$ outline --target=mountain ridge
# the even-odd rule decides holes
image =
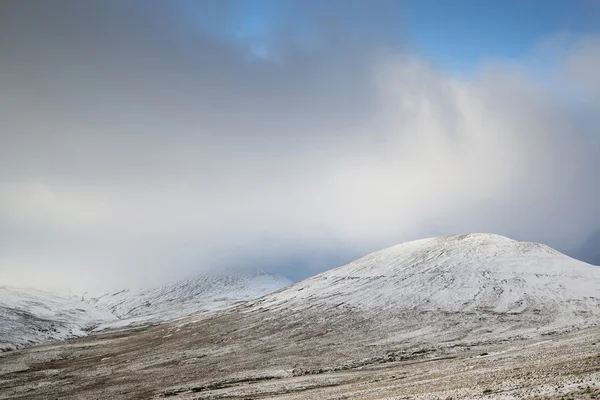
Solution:
[[[205,273],[166,285],[142,290],[121,289],[98,296],[80,296],[64,290],[57,293],[30,288],[0,287],[0,351],[5,351],[45,342],[85,336],[92,332],[129,328],[165,322],[193,315],[198,315],[224,309],[279,289],[291,283],[287,278],[260,270],[229,270],[218,273]]]
[[[429,238],[400,244],[368,254],[350,263],[293,284],[283,276],[262,271],[227,271],[202,275],[158,287],[136,291],[126,289],[84,299],[87,306],[72,299],[57,305],[57,297],[47,300],[37,292],[37,297],[19,309],[0,297],[0,306],[6,320],[21,321],[13,334],[6,326],[1,336],[19,337],[19,329],[25,330],[28,318],[43,329],[53,326],[52,314],[48,317],[34,305],[49,302],[46,307],[57,314],[59,330],[58,339],[95,332],[153,324],[223,310],[228,313],[240,312],[278,320],[272,329],[286,330],[288,326],[303,326],[306,338],[329,324],[329,333],[342,326],[349,335],[375,342],[394,340],[402,337],[419,338],[422,342],[447,341],[457,337],[479,340],[518,335],[534,335],[596,323],[600,314],[600,268],[571,258],[543,244],[516,241],[499,235],[478,233]],[[92,318],[77,311],[92,306],[96,308],[89,313],[102,312],[103,318]],[[41,340],[53,337],[42,331]],[[35,338],[18,346],[39,340]]]
[[[107,322],[116,318],[112,314],[98,309],[84,302],[74,298],[37,289],[0,286],[0,339],[0,352],[19,348],[43,342],[86,336],[93,329],[102,323]]]
[[[483,336],[521,334],[528,335],[595,323],[600,315],[600,268],[571,258],[543,244],[516,241],[499,235],[489,234],[467,234],[423,239],[405,243],[374,252],[346,265],[327,271],[297,283],[281,291],[250,302],[245,308],[246,312],[275,312],[283,318],[291,314],[296,319],[337,321],[343,326],[346,318],[360,317],[371,321],[376,320],[384,328],[375,336],[386,337],[385,330],[412,332],[422,331],[425,324],[429,332],[417,334],[427,341],[458,331],[475,339],[478,333],[485,332]]]
[[[265,296],[221,311],[155,325],[145,329],[97,334],[84,339],[6,356],[11,396],[29,395],[32,387],[42,399],[48,390],[64,397],[115,399],[136,394],[141,398],[284,398],[422,398],[567,398],[564,393],[590,394],[585,385],[598,383],[597,338],[599,316],[598,294],[600,287],[598,268],[567,257],[547,246],[490,235],[475,234],[425,239],[384,249]],[[56,364],[57,353],[68,357]],[[39,365],[48,369],[40,379]],[[70,384],[60,376],[73,377]]]
[[[264,295],[294,283],[282,275],[258,270],[235,270],[215,271],[201,274],[164,285],[140,290],[127,289],[110,292],[99,296],[85,298],[85,301],[100,309],[109,311],[115,315],[119,320],[100,325],[96,330],[101,330],[130,327],[182,318],[187,316],[220,310]]]

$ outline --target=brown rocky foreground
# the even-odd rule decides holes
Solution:
[[[149,399],[158,398],[185,399],[534,399],[573,399],[600,398],[600,326],[529,338],[512,338],[477,343],[457,340],[432,345],[418,344],[413,341],[377,341],[377,330],[366,321],[353,320],[344,327],[334,321],[294,325],[293,318],[282,322],[257,313],[226,312],[201,319],[189,319],[142,329],[92,335],[88,337],[23,349],[0,354],[0,399]]]

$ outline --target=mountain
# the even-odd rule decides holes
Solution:
[[[68,296],[32,289],[5,287],[0,287],[0,352],[18,348],[40,342],[84,336],[92,329],[103,323],[117,318],[109,312],[100,310],[86,303]]]
[[[0,352],[18,348],[37,343],[84,336],[93,331],[101,331],[147,325],[178,319],[183,317],[223,309],[283,288],[293,282],[282,276],[259,271],[229,271],[202,274],[195,277],[159,287],[136,291],[127,289],[113,292],[98,296],[80,296],[51,293],[33,289],[0,287]]]
[[[127,289],[109,293],[95,297],[83,297],[87,302],[99,309],[108,311],[116,316],[120,320],[108,322],[99,326],[96,330],[112,329],[157,323],[176,319],[191,315],[223,309],[264,295],[276,291],[293,283],[288,279],[278,274],[269,273],[259,270],[240,270],[236,271],[210,272],[163,286],[136,291]]]
[[[546,332],[594,323],[600,315],[600,268],[571,258],[545,245],[518,241],[491,234],[471,234],[425,239],[402,244],[367,255],[349,264],[312,277],[247,305],[248,311],[276,311],[283,321],[289,315],[292,321],[328,321],[332,328],[338,322],[346,328],[352,319],[374,321],[380,332],[371,329],[372,338],[419,338],[430,341],[469,337],[475,340],[493,337]]]
[[[7,388],[0,398],[89,398],[110,400],[132,398],[209,399],[283,398],[288,399],[449,399],[595,398],[600,396],[598,350],[600,306],[600,268],[580,262],[541,244],[520,242],[492,234],[472,234],[426,239],[391,247],[254,300],[215,313],[159,324],[144,329],[98,334],[77,341],[0,355],[0,380]],[[181,295],[159,302],[169,291],[167,287],[147,295],[148,309],[177,309]],[[143,315],[145,308],[125,302],[112,305],[114,312]],[[179,284],[168,287],[178,292]]]

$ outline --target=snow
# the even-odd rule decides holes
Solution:
[[[264,324],[276,322],[309,332],[310,326],[339,324],[356,336],[367,324],[369,340],[379,343],[408,340],[415,343],[421,340],[448,342],[467,339],[484,340],[521,335],[544,334],[597,323],[600,312],[600,268],[571,258],[541,244],[522,242],[491,234],[469,234],[425,239],[402,244],[370,254],[344,266],[323,273],[295,284],[282,276],[259,271],[228,271],[206,274],[160,287],[137,291],[123,290],[93,297],[88,296],[78,299],[32,290],[0,288],[0,349],[14,348],[42,341],[85,335],[90,330],[98,331],[158,323],[211,312],[248,302],[230,312],[264,314]]]
[[[469,329],[481,332],[496,333],[503,328],[496,325],[474,324],[475,320],[485,320],[487,316],[515,316],[511,319],[523,327],[549,329],[594,323],[600,314],[600,268],[571,258],[542,244],[515,241],[502,236],[491,234],[469,234],[425,239],[401,244],[370,254],[344,266],[323,273],[293,285],[286,289],[254,302],[255,307],[272,310],[285,310],[300,319],[303,313],[310,313],[312,319],[327,318],[344,310],[369,316],[385,316],[396,325],[415,323],[413,331],[405,330],[401,335],[412,335],[421,330],[441,330],[441,327],[419,326],[419,320],[424,315],[463,315],[452,320],[458,324],[472,324]],[[435,320],[447,324],[451,317]]]
[[[128,328],[173,320],[192,315],[205,313],[226,308],[239,303],[259,297],[287,286],[293,282],[282,276],[259,271],[228,271],[217,273],[206,273],[168,285],[137,291],[126,289],[94,297],[86,296],[75,296],[70,292],[52,293],[33,289],[0,287],[0,351],[14,349],[37,343],[84,336],[93,331]]]
[[[91,305],[76,299],[62,295],[33,289],[6,287],[0,287],[0,351],[14,349],[40,342],[83,336],[87,335],[88,331],[103,323],[116,319],[114,315],[106,311],[100,310]]]
[[[563,332],[599,322],[600,268],[574,260],[544,245],[516,241],[496,235],[476,234],[427,239],[398,245],[366,256],[356,261],[206,318],[206,314],[145,330],[121,333],[117,341],[112,335],[97,335],[77,342],[0,356],[9,397],[42,397],[49,392],[86,398],[122,398],[139,390],[142,396],[190,398],[249,398],[277,396],[299,398],[530,398],[546,394],[575,398],[597,396],[599,327]],[[204,277],[141,292],[120,292],[94,300],[121,315],[123,325],[132,319],[144,320],[150,315],[173,317],[188,308],[212,309],[213,302],[233,304],[246,298],[248,291],[257,294],[255,283],[270,284],[276,279],[258,274],[244,277]]]
[[[99,326],[96,330],[124,328],[177,319],[192,315],[200,314],[223,309],[267,294],[278,290],[291,284],[290,280],[280,275],[269,273],[259,270],[211,272],[163,286],[139,291],[125,290],[113,292],[97,297],[85,299],[91,304],[98,308],[109,311],[118,317],[119,321],[111,321]]]

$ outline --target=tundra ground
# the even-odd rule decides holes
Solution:
[[[143,399],[170,398],[174,400],[209,399],[549,399],[600,399],[600,326],[528,338],[506,338],[484,342],[454,340],[443,343],[418,344],[414,341],[377,341],[368,331],[377,332],[367,321],[355,321],[344,330],[334,323],[335,329],[329,329],[326,323],[292,327],[279,321],[252,320],[252,315],[231,312],[198,319],[189,319],[141,329],[92,335],[88,337],[18,350],[0,354],[0,399]]]

